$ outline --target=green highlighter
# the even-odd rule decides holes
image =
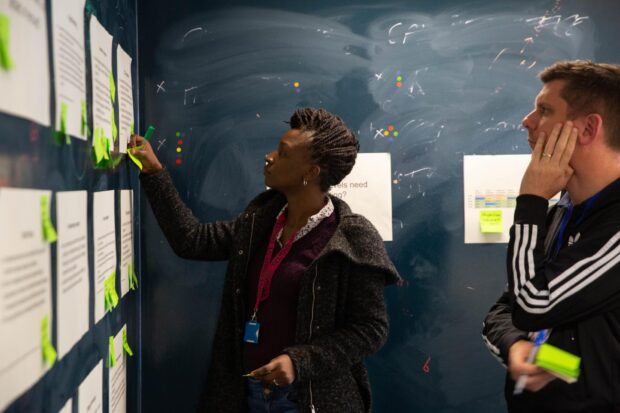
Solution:
[[[580,374],[580,357],[546,343],[543,343],[540,347],[536,356],[535,364],[540,367],[548,371],[557,377],[569,383],[573,383],[576,382]]]
[[[144,137],[146,140],[150,140],[151,137],[155,130],[156,129],[152,126],[149,126],[144,136]]]

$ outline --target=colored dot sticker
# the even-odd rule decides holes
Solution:
[[[183,143],[183,142],[180,138],[177,142],[178,145],[182,145]]]
[[[402,87],[402,83],[400,82],[396,82],[396,87],[401,88]]]
[[[181,133],[177,131],[176,133],[176,137],[180,137],[181,135]]]
[[[387,137],[389,142],[393,142],[395,140],[392,138],[399,136],[399,132],[396,130],[394,125],[388,125],[386,129],[381,131],[384,136]]]
[[[402,80],[402,76],[397,76],[396,80],[399,82],[403,81]]]
[[[294,82],[293,85],[295,88],[299,88],[300,87],[300,83],[298,82]]]
[[[182,161],[181,159],[176,159],[176,164],[179,165],[183,162]]]
[[[182,151],[181,147],[177,147],[176,150],[177,153],[180,153]]]

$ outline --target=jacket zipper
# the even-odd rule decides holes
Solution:
[[[315,275],[312,284],[312,295],[311,316],[310,321],[309,342],[312,338],[312,334],[314,314],[315,298],[315,288],[316,280],[318,277],[318,263],[315,267]],[[309,405],[311,413],[315,413],[316,411],[313,403],[312,382],[313,381],[309,380],[309,387],[310,405]]]

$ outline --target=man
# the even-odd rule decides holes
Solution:
[[[531,161],[523,177],[510,236],[507,260],[508,288],[486,316],[482,335],[489,349],[507,365],[508,371],[505,389],[509,412],[620,412],[620,65],[598,64],[587,61],[557,62],[540,73],[544,85],[535,102],[535,109],[522,120],[533,152]],[[548,343],[581,357],[581,373],[577,382],[570,385],[527,361],[533,343],[527,338],[541,329],[551,329]],[[515,381],[522,375],[527,375],[524,393],[513,395]],[[564,189],[562,200],[547,212],[549,198]]]

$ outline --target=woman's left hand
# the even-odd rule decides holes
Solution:
[[[291,384],[295,379],[295,372],[292,360],[288,355],[284,354],[273,359],[267,364],[251,372],[250,373],[251,377],[279,386],[285,386]]]

